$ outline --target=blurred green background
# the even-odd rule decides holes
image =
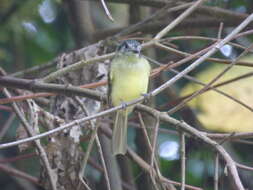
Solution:
[[[49,62],[59,55],[95,42],[108,36],[100,34],[114,28],[126,27],[131,21],[132,10],[130,5],[106,2],[115,22],[109,21],[99,1],[85,1],[86,9],[85,15],[93,29],[87,24],[84,30],[88,35],[79,37],[70,19],[71,13],[69,2],[61,0],[0,0],[0,66],[9,74]],[[208,190],[213,190],[214,162],[215,153],[207,146],[197,140],[187,137],[187,164],[186,183]],[[158,139],[161,170],[164,176],[180,182],[179,138],[176,134],[160,133]],[[19,161],[6,162],[5,159],[21,155],[28,155],[32,152],[19,153],[16,147],[0,151],[0,164],[10,165],[38,178],[39,172],[39,163],[37,158],[33,156]],[[225,131],[226,124],[221,121],[215,122],[217,117],[223,113],[216,112],[218,116],[210,117],[205,111],[211,103],[207,101],[210,97],[199,96],[205,99],[195,99],[196,103],[192,103],[191,113],[199,119],[203,128]],[[1,143],[15,140],[16,132],[19,122],[8,109],[8,105],[0,105],[0,132],[6,125],[10,126],[4,136],[0,136]],[[249,14],[253,12],[253,0],[216,0],[210,1],[205,5],[218,7],[239,13]],[[233,142],[224,145],[236,161],[252,167],[252,143],[245,144]],[[197,87],[192,87],[188,80],[180,80],[169,92],[159,95],[156,100],[156,107],[167,110],[164,106],[171,100],[170,93],[174,93],[176,97],[190,93],[198,89]],[[0,184],[1,190],[28,189],[43,189],[41,187],[28,183],[23,179],[5,173],[0,171]],[[190,26],[173,30],[167,37],[190,35],[210,37],[217,37],[218,27],[208,27]],[[252,113],[244,110],[241,111],[230,102],[225,105],[231,105],[229,110],[233,109],[240,118],[236,121],[232,120],[230,113],[222,118],[226,121],[230,121],[229,125],[240,125],[243,129],[243,123],[249,123],[244,131],[253,131],[252,118]],[[190,74],[206,82],[210,81],[215,75],[214,71],[218,66],[220,70],[224,67],[212,62],[207,62]],[[178,40],[173,42],[180,51],[192,52],[199,50],[208,45],[211,41],[191,40]],[[232,87],[227,92],[234,95],[239,99],[243,96],[247,96],[245,102],[253,106],[251,93],[240,93],[246,88],[252,92],[252,79],[244,79],[247,84],[237,88],[241,83]],[[179,59],[178,57],[156,49],[151,52],[144,52],[155,59],[165,63],[169,61]],[[226,46],[214,56],[221,58],[233,59],[243,50],[230,46]],[[229,179],[224,173],[225,166],[221,160],[220,179],[220,189],[229,189]],[[252,172],[239,170],[246,188],[253,189]],[[238,39],[234,41],[246,47],[253,42],[253,35]],[[147,6],[141,6],[141,20],[157,9]],[[153,82],[154,88],[173,75],[169,73],[163,73],[162,77]],[[227,78],[241,75],[241,67],[236,67]],[[139,179],[142,174],[137,166],[133,164],[137,183],[141,183]],[[229,28],[225,23],[222,37],[227,35],[236,24],[231,24]],[[216,108],[223,104],[218,94],[211,107]],[[130,128],[129,137],[130,145],[134,148],[134,130]],[[148,38],[156,32],[151,30],[138,36]],[[37,78],[47,73],[36,73],[36,75],[27,75],[23,78]],[[186,120],[180,113],[176,113],[173,117]],[[208,115],[204,119],[199,115],[202,111]],[[253,71],[251,67],[245,67],[247,72]],[[174,128],[162,124],[160,128]],[[252,58],[248,57],[248,62],[253,62]],[[93,37],[101,35],[98,39]],[[243,117],[244,111],[247,116]],[[179,68],[184,69],[185,65]],[[1,98],[5,97],[0,93]]]

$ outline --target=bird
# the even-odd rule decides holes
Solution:
[[[151,70],[151,67],[148,61],[140,54],[141,50],[141,45],[138,41],[134,40],[124,40],[118,47],[115,55],[111,62],[109,70],[108,94],[109,102],[112,106],[118,106],[138,98],[146,94],[148,90],[149,78]],[[112,144],[112,152],[114,156],[119,154],[123,155],[126,154],[127,148],[127,136],[128,116],[133,110],[135,106],[129,106],[120,110],[116,111],[116,115],[114,121],[113,127]]]

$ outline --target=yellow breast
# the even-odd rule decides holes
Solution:
[[[148,88],[148,84],[150,72],[150,66],[147,60],[141,57],[134,55],[130,56],[130,55],[125,56],[124,55],[120,56],[119,56],[113,60],[111,67],[110,75],[111,81],[111,89],[112,87],[111,96],[112,104],[115,106],[119,105],[123,102],[127,102],[135,99],[139,97],[144,93],[147,93]]]

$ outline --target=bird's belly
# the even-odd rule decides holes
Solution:
[[[147,74],[141,73],[136,73],[132,72],[134,73],[128,73],[127,75],[115,76],[114,81],[114,83],[112,91],[112,102],[114,106],[120,105],[123,102],[127,102],[135,99],[140,97],[142,94],[147,92],[148,84],[148,79],[149,81]]]

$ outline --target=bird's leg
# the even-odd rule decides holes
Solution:
[[[152,98],[152,94],[150,93],[141,93],[141,94],[144,98],[144,103],[148,103],[151,98]]]
[[[122,100],[121,101],[121,105],[123,110],[125,110],[127,108],[127,104]]]

